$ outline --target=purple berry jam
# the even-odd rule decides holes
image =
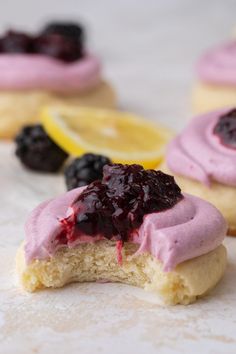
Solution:
[[[1,52],[8,53],[24,53],[33,52],[33,38],[27,34],[25,33],[8,30],[2,38],[0,38],[0,46]]]
[[[66,37],[56,34],[46,34],[42,35],[35,39],[34,44],[35,52],[49,56],[67,62],[71,62],[77,60],[83,56],[82,49],[76,42],[66,38]]]
[[[230,148],[235,149],[236,149],[236,109],[233,109],[219,118],[218,122],[214,128],[213,133],[219,137],[222,144]]]
[[[123,243],[128,240],[134,231],[140,227],[146,214],[163,211],[173,207],[179,201],[183,198],[181,190],[175,182],[174,178],[160,171],[150,170],[146,170],[140,165],[131,165],[114,164],[110,165],[105,165],[103,169],[103,176],[102,180],[91,183],[79,196],[72,205],[73,215],[67,218],[62,220],[63,227],[64,232],[59,236],[58,241],[66,244],[65,235],[69,241],[73,241],[81,235],[97,236],[102,235],[108,239],[114,239]]]
[[[36,54],[40,54],[55,58],[62,61],[67,62],[72,62],[78,60],[84,56],[84,51],[81,33],[81,30],[76,32],[74,31],[72,37],[72,33],[68,32],[72,28],[65,28],[63,33],[62,28],[57,34],[55,31],[50,33],[42,33],[38,36],[28,34],[14,31],[11,30],[6,32],[0,39],[0,53],[17,53]],[[75,35],[80,32],[80,37]],[[66,34],[64,34],[65,30],[67,30]]]

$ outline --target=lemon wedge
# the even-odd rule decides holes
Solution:
[[[42,124],[48,135],[63,149],[68,153],[74,156],[79,156],[87,152],[91,152],[104,155],[110,157],[113,162],[127,164],[137,163],[143,165],[144,168],[155,168],[162,160],[166,144],[174,134],[168,129],[132,114],[104,109],[83,107],[61,106],[48,106],[42,110],[41,115]]]

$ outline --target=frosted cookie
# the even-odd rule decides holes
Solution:
[[[190,123],[168,146],[166,158],[167,170],[163,167],[168,172],[175,175],[176,179],[183,191],[196,195],[207,200],[216,206],[222,213],[226,219],[229,225],[229,234],[236,235],[236,110],[222,109],[224,110],[214,111],[195,118]]]
[[[41,107],[47,104],[66,104],[107,107],[115,107],[115,95],[111,86],[102,77],[100,61],[96,56],[89,53],[85,48],[83,36],[83,31],[80,26],[68,23],[48,25],[39,35],[33,35],[12,31],[6,32],[0,39],[0,138],[10,138],[14,136],[22,126],[33,122],[37,122],[39,113]]]
[[[115,164],[105,166],[102,181],[96,181],[87,186],[74,189],[61,196],[43,203],[33,210],[26,223],[25,231],[26,235],[25,243],[19,250],[17,256],[17,268],[21,283],[26,290],[32,292],[39,289],[61,287],[70,282],[87,282],[104,280],[129,284],[141,287],[158,295],[168,304],[189,304],[213,288],[223,275],[226,264],[226,250],[222,244],[226,231],[226,223],[219,211],[210,204],[196,197],[182,193],[172,177],[159,171],[145,170],[139,165],[127,165]]]
[[[198,113],[205,112],[219,108],[230,107],[236,105],[236,40],[217,46],[207,51],[199,60],[196,67],[197,82],[195,85],[193,93],[193,110]]]

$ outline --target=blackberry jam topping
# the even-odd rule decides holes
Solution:
[[[75,42],[67,39],[67,38],[57,34],[49,34],[47,35],[42,35],[35,39],[34,44],[35,52],[49,56],[67,62],[71,62],[83,57],[82,48]]]
[[[101,180],[103,176],[103,168],[106,164],[110,164],[111,160],[107,157],[90,153],[87,153],[80,157],[73,160],[70,165],[66,168],[65,173],[66,184],[68,190],[79,187],[87,185],[91,183],[96,180]]]
[[[16,155],[20,160],[23,165],[32,170],[44,172],[57,172],[62,166],[68,156],[63,150],[54,143],[46,133],[41,125],[30,125],[24,127],[20,132],[15,139],[16,145]]]
[[[217,135],[219,137],[222,144],[230,148],[236,149],[236,109],[233,109],[219,118],[218,122],[214,128],[213,133]]]
[[[17,32],[10,30],[6,32],[6,34],[1,38],[0,39],[0,48],[1,52],[10,53],[26,53],[33,52],[33,38],[27,34],[25,33]]]
[[[11,30],[6,32],[0,39],[0,53],[18,53],[37,54],[41,54],[61,60],[65,62],[72,62],[83,57],[84,53],[83,44],[83,32],[81,27],[74,24],[53,24],[46,27],[44,31],[39,35],[35,36]]]
[[[108,239],[114,239],[122,243],[128,240],[134,231],[142,224],[144,216],[151,213],[163,211],[173,207],[176,203],[182,199],[181,190],[175,182],[174,178],[160,171],[150,170],[145,170],[139,165],[128,165],[114,164],[104,166],[103,171],[103,177],[101,181],[96,181],[90,184],[79,196],[72,206],[73,214],[69,217],[63,220],[64,230],[63,236],[66,235],[68,241],[73,241],[81,235],[97,236],[101,235]]]

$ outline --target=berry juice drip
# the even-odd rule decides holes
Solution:
[[[73,241],[81,235],[96,236],[102,236],[109,240],[111,239],[123,242],[128,241],[134,231],[139,228],[143,221],[143,217],[147,214],[163,211],[173,207],[176,203],[182,199],[181,190],[175,182],[174,178],[160,171],[150,170],[145,170],[139,165],[128,165],[114,164],[112,165],[106,165],[103,170],[103,177],[101,181],[96,181],[90,184],[79,196],[72,206],[73,214],[68,219],[64,219],[63,224],[67,220],[67,224],[70,224],[70,232],[67,232],[67,237],[69,241]]]
[[[219,118],[218,122],[214,128],[213,133],[218,136],[222,144],[230,148],[235,149],[236,149],[236,109],[234,109]]]

